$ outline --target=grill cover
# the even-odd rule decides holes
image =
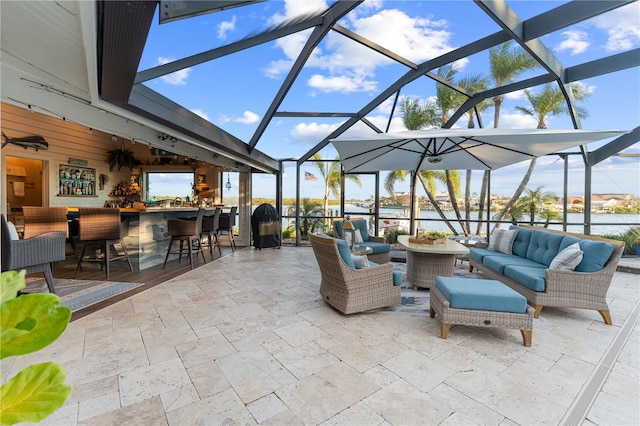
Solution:
[[[281,228],[279,216],[275,207],[267,203],[263,203],[256,208],[253,213],[251,219],[251,223],[254,247],[258,249],[274,247],[280,247],[281,244],[280,235]]]

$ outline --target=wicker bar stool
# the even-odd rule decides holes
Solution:
[[[109,279],[110,275],[110,262],[125,259],[127,262],[130,270],[133,271],[123,239],[128,232],[128,221],[121,222],[120,211],[118,208],[79,208],[79,240],[85,243],[80,256],[74,276],[77,274],[78,270],[82,270],[82,262],[101,262],[101,268],[106,269],[106,278]],[[100,249],[101,254],[92,256],[85,258],[88,249],[94,248]],[[115,248],[115,244],[120,244],[123,254],[118,253]]]
[[[218,249],[220,257],[221,255],[221,250],[217,234],[218,233],[220,216],[222,212],[222,208],[218,206],[215,210],[214,214],[210,216],[204,216],[202,222],[202,227],[201,240],[206,237],[206,245],[209,249],[212,260],[213,258],[213,254],[216,246]]]
[[[200,208],[198,212],[197,218],[194,220],[187,218],[181,218],[171,219],[167,221],[168,233],[171,238],[163,266],[164,269],[170,254],[178,254],[179,263],[184,252],[187,251],[191,269],[193,269],[193,254],[201,253],[204,261],[206,263],[201,241],[202,225],[205,209]],[[180,241],[179,248],[172,250],[173,241]],[[185,241],[188,244],[184,246]]]
[[[235,241],[233,235],[233,227],[235,226],[236,220],[237,206],[232,206],[230,212],[231,213],[221,213],[219,221],[218,235],[221,232],[225,232],[228,237],[230,245],[233,251],[235,251],[236,247]]]
[[[73,233],[71,233],[70,225],[67,215],[68,208],[64,207],[51,207],[29,206],[23,206],[24,224],[23,238],[27,239],[44,233],[58,231],[65,232],[66,240],[70,245],[72,249],[74,258],[78,258],[78,254]]]

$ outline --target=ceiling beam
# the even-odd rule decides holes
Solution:
[[[639,142],[640,140],[640,127],[637,127],[630,132],[620,136],[607,144],[593,151],[588,154],[588,164],[592,166],[597,164],[606,159]]]
[[[259,140],[263,134],[278,108],[282,102],[313,51],[335,23],[344,16],[359,5],[363,0],[354,1],[350,0],[339,0],[328,9],[322,16],[322,23],[315,28],[297,58],[258,126],[251,139],[248,145],[249,153],[255,148]]]
[[[220,128],[144,85],[138,85],[132,90],[130,100],[127,108],[137,114],[146,117],[184,134],[192,138],[192,143],[260,170],[270,173],[279,172],[279,165],[278,161],[257,150],[247,154],[246,146],[244,142]]]
[[[194,66],[231,54],[253,47],[320,25],[323,17],[319,14],[310,17],[300,22],[292,23],[246,39],[213,49],[161,65],[138,72],[135,79],[135,85],[150,80],[190,67]]]
[[[586,79],[618,71],[640,66],[640,48],[635,49],[585,63],[569,67],[565,71],[565,81],[572,82]]]
[[[625,5],[632,3],[638,0],[592,0],[588,1],[570,1],[560,6],[529,19],[524,22],[523,29],[523,40],[528,41],[581,22]]]

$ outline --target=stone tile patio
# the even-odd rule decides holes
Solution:
[[[257,250],[246,248],[72,323],[58,341],[36,354],[3,360],[1,366],[4,379],[36,361],[52,360],[64,365],[73,391],[64,407],[45,420],[42,424],[119,425],[263,424],[267,425],[500,424],[640,424],[640,330],[638,326],[640,275],[618,272],[608,294],[614,325],[606,326],[596,311],[544,308],[540,319],[535,321],[532,348],[523,347],[519,331],[453,326],[447,341],[439,338],[439,322],[426,316],[392,314],[379,311],[343,316],[324,303],[319,296],[319,271],[310,247]]]

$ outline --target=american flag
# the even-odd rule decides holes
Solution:
[[[313,174],[309,172],[305,171],[304,174],[304,180],[309,181],[317,181],[317,177]]]

